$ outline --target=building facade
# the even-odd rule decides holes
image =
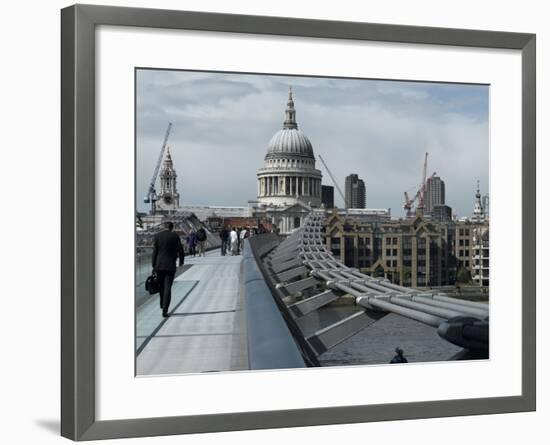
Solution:
[[[483,212],[486,218],[488,219],[490,214],[490,210],[489,205],[490,207],[489,199],[489,195],[487,194],[485,194],[482,199],[482,206]]]
[[[366,208],[366,189],[364,181],[356,174],[351,174],[346,177],[345,182],[345,208],[353,208],[362,209]]]
[[[197,206],[188,205],[190,206],[180,206],[181,211],[186,211],[194,213],[200,221],[205,221],[210,218],[217,217],[223,218],[244,217],[249,217],[251,214],[251,209],[247,206]]]
[[[474,260],[475,252],[473,238],[477,230],[488,229],[488,224],[465,221],[438,222],[422,216],[413,218],[394,220],[377,220],[365,221],[357,217],[333,212],[327,219],[325,230],[325,242],[328,249],[349,267],[355,267],[366,273],[376,277],[384,277],[396,284],[415,287],[436,287],[456,284],[459,271],[463,268],[470,277],[474,276]]]
[[[322,185],[322,192],[321,196],[322,204],[323,204],[325,208],[330,209],[334,208],[334,187],[332,186],[326,185]]]
[[[312,143],[298,127],[292,90],[290,88],[283,126],[271,139],[264,160],[264,166],[257,171],[258,185],[258,195],[256,203],[250,203],[252,216],[271,218],[275,228],[279,233],[287,234],[300,227],[312,208],[321,206],[322,180],[322,172],[317,169]]]
[[[426,183],[425,202],[425,213],[430,215],[433,211],[435,206],[440,206],[445,205],[445,183],[439,176],[433,176],[428,179]]]
[[[257,171],[258,183],[258,200],[260,204],[280,206],[294,205],[299,202],[314,207],[319,207],[321,203],[321,186],[322,174],[317,168],[312,143],[298,127],[292,92],[290,89],[287,105],[285,112],[286,117],[282,128],[270,140],[264,162],[264,166]]]
[[[485,287],[489,285],[490,280],[489,273],[489,266],[490,262],[489,253],[489,230],[488,226],[482,226],[474,230],[472,254],[472,281],[479,286]]]
[[[453,221],[452,220],[452,209],[450,206],[444,205],[435,205],[432,210],[431,212],[431,216],[434,221],[447,222]]]

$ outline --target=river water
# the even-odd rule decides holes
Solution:
[[[427,362],[448,360],[463,350],[439,337],[434,328],[395,314],[388,314],[353,336],[321,355],[320,360],[322,366],[333,366],[375,364],[387,364],[394,356],[396,347],[401,348],[409,362]],[[306,335],[356,312],[360,309],[352,305],[348,306],[340,306],[326,307],[307,316],[304,325]]]

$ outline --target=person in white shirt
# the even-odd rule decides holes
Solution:
[[[248,237],[247,230],[246,228],[242,228],[239,235],[240,239],[240,252],[243,252],[244,250],[244,240]]]
[[[230,233],[230,247],[231,253],[233,256],[238,254],[238,245],[239,237],[238,235],[235,227],[234,226]]]

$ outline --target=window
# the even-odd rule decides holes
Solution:
[[[386,249],[386,256],[391,256],[391,249]]]
[[[398,254],[398,250],[397,249],[393,249],[393,256],[397,256]]]
[[[464,246],[464,241],[465,240],[461,239],[459,241],[459,246]]]
[[[459,234],[460,236],[464,236],[464,229],[460,228],[462,229],[459,229]]]
[[[470,242],[469,238],[468,240],[467,238],[465,241],[465,246],[469,246]]]

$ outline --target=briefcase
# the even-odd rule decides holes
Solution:
[[[145,283],[145,288],[149,293],[149,294],[153,295],[160,292],[160,282],[158,277],[156,273],[153,272],[146,280]]]

